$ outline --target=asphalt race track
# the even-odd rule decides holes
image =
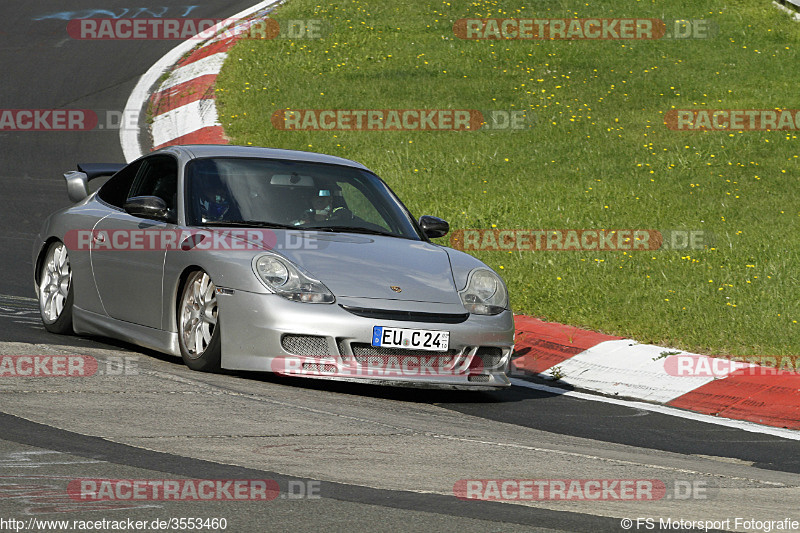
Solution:
[[[143,8],[120,0],[64,2],[47,1],[3,3],[0,30],[0,55],[3,67],[1,109],[90,109],[100,115],[103,129],[67,132],[0,131],[0,251],[0,355],[89,355],[101,364],[95,376],[77,378],[0,378],[0,530],[15,529],[3,520],[22,520],[26,530],[57,531],[29,520],[165,520],[189,517],[226,519],[228,531],[316,530],[491,531],[622,531],[621,518],[632,518],[632,530],[649,530],[645,518],[681,520],[713,520],[734,531],[734,520],[800,520],[800,440],[514,386],[503,392],[465,393],[388,388],[247,374],[209,375],[190,371],[177,359],[106,339],[49,335],[40,324],[32,284],[31,246],[44,216],[69,203],[61,174],[79,162],[124,162],[118,132],[103,119],[121,111],[139,77],[177,41],[77,41],[66,33],[67,20],[72,17],[109,15],[225,18],[250,6],[255,0],[196,4],[161,0]],[[282,492],[272,501],[80,501],[67,493],[72,479],[139,479],[275,480]],[[659,480],[666,490],[656,501],[464,501],[452,495],[459,480],[491,479],[586,480]]]

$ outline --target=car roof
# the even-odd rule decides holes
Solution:
[[[279,159],[318,163],[323,163],[347,166],[366,170],[370,170],[363,165],[351,160],[334,156],[312,152],[250,146],[223,145],[211,144],[197,144],[195,145],[177,145],[164,148],[158,152],[182,152],[190,158],[229,157],[258,158]]]

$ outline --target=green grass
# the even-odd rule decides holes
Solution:
[[[318,40],[241,41],[232,51],[216,86],[221,120],[234,143],[324,152],[360,161],[383,177],[416,215],[432,214],[449,220],[452,228],[624,228],[701,230],[715,234],[714,244],[702,250],[640,252],[473,252],[507,280],[515,312],[653,343],[708,353],[785,355],[800,353],[800,304],[796,295],[800,265],[800,163],[797,132],[676,132],[663,125],[663,115],[672,108],[741,109],[800,108],[797,89],[800,41],[800,26],[766,2],[746,0],[703,0],[660,2],[542,0],[535,11],[520,1],[470,2],[403,0],[392,2],[292,0],[273,15],[278,19],[323,19],[332,32]],[[465,41],[453,36],[453,22],[469,17],[626,17],[707,19],[719,27],[713,39],[634,41]],[[536,116],[535,128],[515,132],[279,131],[269,121],[276,110],[283,109],[433,109],[526,110]]]

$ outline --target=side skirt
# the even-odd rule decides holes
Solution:
[[[180,357],[180,351],[178,343],[178,336],[176,332],[169,332],[123,321],[81,309],[76,306],[73,309],[73,328],[76,334],[90,334],[108,337],[125,341],[150,349]]]

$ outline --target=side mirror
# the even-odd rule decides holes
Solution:
[[[139,196],[137,197],[129,198],[123,205],[124,210],[131,215],[143,218],[162,220],[166,220],[168,216],[168,208],[165,201],[162,198],[154,196]]]
[[[89,196],[88,187],[88,177],[86,173],[78,171],[69,171],[63,174],[67,184],[67,191],[69,199],[73,202],[78,202]]]
[[[449,231],[449,223],[442,219],[436,217],[425,215],[426,216],[421,216],[418,223],[424,234],[429,238],[439,238],[445,236]]]

